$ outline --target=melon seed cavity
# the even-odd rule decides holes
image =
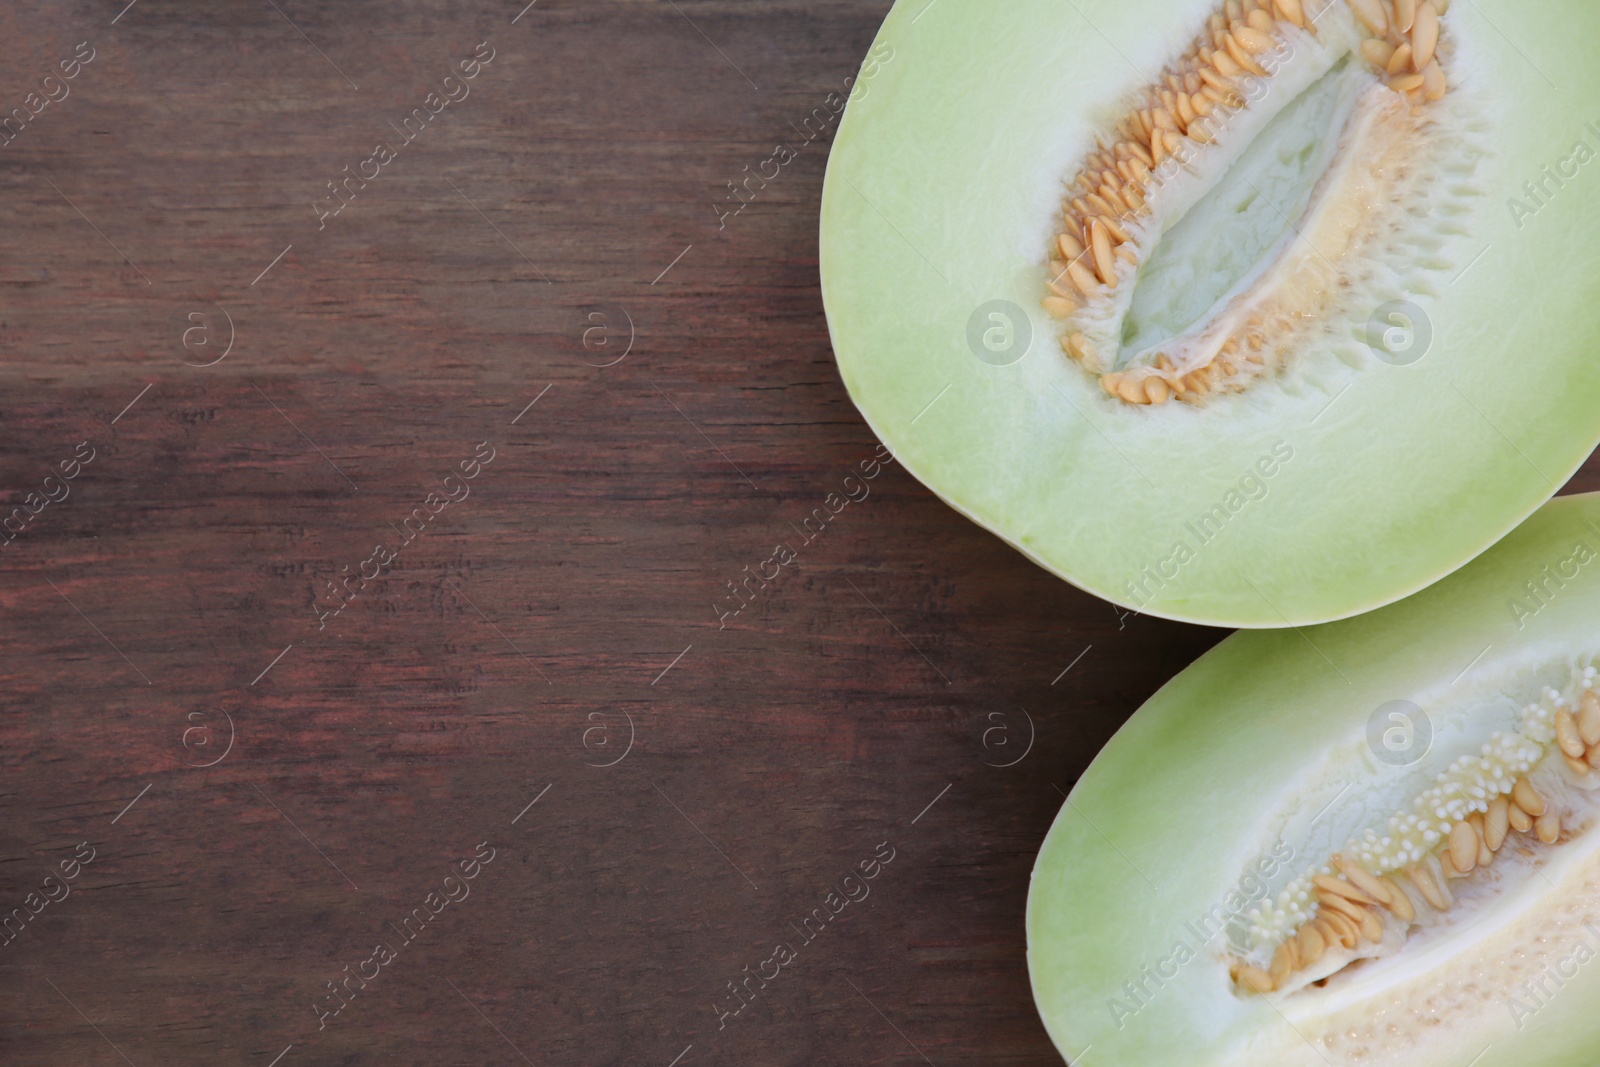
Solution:
[[[1459,909],[1458,892],[1489,875],[1498,858],[1513,854],[1530,863],[1587,829],[1585,793],[1600,786],[1600,679],[1593,665],[1575,669],[1565,690],[1546,689],[1540,698],[1524,707],[1516,730],[1494,733],[1476,756],[1458,758],[1403,810],[1349,842],[1318,869],[1305,872],[1247,918],[1249,954],[1231,961],[1229,971],[1241,995],[1289,993],[1325,982],[1355,962],[1400,952],[1414,935],[1448,924]]]
[[[1069,182],[1049,254],[1043,305],[1060,323],[1063,349],[1109,393],[1129,405],[1159,405],[1237,391],[1282,368],[1328,322],[1353,314],[1366,321],[1365,306],[1352,303],[1388,256],[1396,228],[1415,224],[1416,206],[1439,177],[1426,147],[1451,120],[1442,104],[1449,90],[1450,41],[1443,29],[1448,0],[1227,0],[1177,60],[1134,95],[1124,118],[1099,141]],[[1274,159],[1289,159],[1304,175],[1273,173]],[[1252,161],[1248,151],[1258,139],[1267,162]],[[1169,241],[1168,264],[1161,263],[1162,241]]]

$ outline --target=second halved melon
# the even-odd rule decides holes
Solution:
[[[1235,634],[1172,680],[1127,722],[1075,785],[1039,854],[1028,904],[1029,965],[1038,1008],[1057,1046],[1073,1063],[1223,1067],[1590,1067],[1600,1039],[1600,588],[1600,493],[1552,501],[1479,560],[1415,597],[1357,619],[1302,630]]]

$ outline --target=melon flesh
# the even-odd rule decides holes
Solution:
[[[822,210],[820,270],[840,375],[864,416],[909,470],[949,503],[1072,584],[1136,611],[1186,621],[1260,629],[1351,617],[1424,588],[1484,551],[1551,496],[1600,441],[1600,316],[1593,236],[1600,226],[1600,63],[1600,5],[1562,2],[1532,10],[1505,0],[1457,0],[1446,14],[1451,84],[1437,122],[1420,122],[1415,145],[1419,201],[1371,206],[1389,243],[1349,274],[1354,290],[1279,367],[1240,390],[1149,408],[1122,403],[1062,348],[1062,324],[1044,310],[1051,240],[1060,223],[1065,180],[1125,111],[1128,95],[1177,57],[1221,4],[1191,0],[937,0],[901,0],[883,26],[875,54],[891,54],[848,107],[830,159]],[[1359,59],[1341,68],[1306,54],[1290,91],[1194,187],[1134,276],[1116,290],[1121,316],[1103,334],[1123,347],[1107,364],[1117,371],[1214,313],[1229,296],[1260,281],[1297,242],[1291,223],[1339,220],[1319,182],[1342,165],[1357,180],[1360,160],[1329,145],[1365,112],[1340,81]],[[1016,312],[1010,335],[1032,338],[1015,362],[978,358],[972,320],[1000,300]],[[1369,342],[1399,325],[1427,343],[1421,358],[1387,359]],[[1240,192],[1245,175],[1274,201],[1272,213]],[[1336,53],[1345,39],[1330,20],[1317,46]]]
[[[1266,996],[1240,987],[1229,974],[1299,878],[1321,870],[1328,855],[1370,842],[1373,854],[1393,851],[1388,819],[1462,768],[1475,766],[1498,730],[1506,738],[1546,700],[1578,707],[1577,694],[1600,684],[1600,493],[1554,500],[1481,558],[1423,593],[1370,615],[1302,630],[1235,634],[1183,672],[1134,715],[1080,779],[1051,830],[1034,869],[1027,916],[1030,973],[1040,1014],[1062,1054],[1089,1063],[1288,1067],[1344,1064],[1477,1067],[1589,1067],[1600,1038],[1600,774],[1567,765],[1553,733],[1535,726],[1530,744],[1541,754],[1529,776],[1561,816],[1561,837],[1549,844],[1513,830],[1491,864],[1450,883],[1454,901],[1437,913],[1419,902],[1413,925],[1389,921],[1381,944],[1365,944],[1360,962],[1333,959]],[[1386,755],[1391,708],[1405,708],[1418,748],[1399,760]]]

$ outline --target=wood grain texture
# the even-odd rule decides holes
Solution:
[[[0,155],[0,498],[12,509],[85,440],[95,459],[1,551],[0,909],[19,907],[84,840],[96,858],[0,952],[0,1062],[22,1064],[1032,1064],[1058,1062],[1031,1005],[1022,921],[1033,855],[1069,787],[1133,708],[1222,634],[1119,614],[1041,572],[890,465],[809,543],[797,528],[877,447],[836,376],[817,284],[816,217],[829,135],[817,138],[739,215],[718,226],[725,184],[769,155],[865,55],[887,3],[581,2],[495,3],[19,0],[0,11],[0,92],[8,109],[83,40],[96,56]],[[486,40],[494,60],[324,228],[311,205]],[[812,942],[794,927],[885,841],[895,857]],[[395,529],[484,441],[495,458],[407,544]],[[413,941],[397,929],[485,841],[495,856]],[[797,558],[723,626],[713,605],[783,542]],[[382,542],[399,556],[320,629],[315,607]],[[319,1029],[318,1000],[384,941],[396,957]],[[785,940],[798,955],[734,1018],[713,1007]]]

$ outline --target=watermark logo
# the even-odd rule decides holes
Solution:
[[[1528,219],[1534,217],[1553,201],[1568,184],[1579,177],[1583,168],[1597,157],[1595,145],[1600,145],[1600,125],[1592,121],[1585,125],[1583,133],[1576,138],[1570,151],[1553,165],[1545,164],[1533,179],[1525,182],[1521,188],[1522,197],[1507,197],[1507,205],[1511,218],[1518,230],[1523,229]]]
[[[341,214],[368,185],[380,177],[406,147],[430,126],[431,121],[451,105],[463,102],[471,93],[469,82],[494,60],[496,51],[488,40],[477,45],[471,58],[460,60],[456,71],[443,76],[439,84],[442,92],[429,91],[421,104],[401,119],[398,127],[390,120],[389,125],[397,135],[397,140],[377,142],[371,155],[357,163],[354,173],[347,163],[335,178],[326,182],[329,194],[309,203],[319,223],[318,231],[325,229],[328,220]]]
[[[1209,114],[1198,118],[1191,128],[1197,127],[1206,133],[1206,144],[1219,140],[1237,116],[1266,99],[1277,87],[1272,77],[1283,64],[1292,60],[1296,54],[1292,41],[1285,39],[1276,43],[1271,51],[1258,55],[1254,58],[1268,77],[1260,77],[1247,71],[1237,78],[1237,94],[1231,94],[1228,102],[1217,101]],[[1166,156],[1151,172],[1151,179],[1158,188],[1188,171],[1203,142],[1192,137],[1178,137]]]
[[[1203,550],[1223,535],[1228,527],[1245,509],[1266,499],[1270,491],[1270,482],[1295,456],[1294,448],[1281,439],[1274,444],[1269,454],[1263,454],[1210,509],[1186,524],[1168,554],[1145,566],[1135,577],[1125,580],[1123,588],[1133,607],[1139,612],[1157,598],[1168,585],[1177,582],[1184,567],[1197,559]]]
[[[187,714],[187,721],[194,724],[186,728],[181,739],[186,755],[185,765],[196,768],[205,768],[217,765],[230,753],[235,737],[235,728],[230,714],[221,710],[226,722],[226,740],[220,746],[213,743],[213,724],[207,720],[208,712],[194,711]],[[213,757],[219,746],[221,751]]]
[[[181,335],[182,347],[192,359],[183,359],[186,365],[202,369],[216,365],[228,356],[235,341],[235,329],[229,313],[219,304],[212,304],[221,314],[228,331],[226,342],[219,346],[220,330],[214,340],[212,333],[212,316],[203,311],[191,311],[185,319],[190,324]]]
[[[630,714],[622,712],[627,724],[628,735],[619,755],[611,756],[618,746],[613,742],[612,731],[614,721],[608,721],[607,713],[595,710],[587,715],[586,720],[591,724],[582,732],[582,748],[588,756],[584,761],[591,767],[604,768],[614,766],[622,761],[631,751],[635,738],[635,727]]]
[[[1405,700],[1392,700],[1381,705],[1370,715],[1366,729],[1366,738],[1369,749],[1380,762],[1397,767],[1412,766],[1428,754],[1433,738],[1433,728],[1429,717],[1419,705]]]
[[[70,94],[71,88],[67,83],[76,77],[82,69],[96,58],[97,52],[89,42],[85,41],[76,46],[72,57],[59,61],[60,77],[54,71],[43,76],[36,90],[27,92],[20,105],[11,107],[9,111],[0,111],[0,148],[6,147],[40,116],[51,103],[62,103]]]
[[[1582,569],[1597,558],[1596,550],[1586,541],[1578,541],[1564,557],[1542,567],[1535,578],[1526,581],[1516,595],[1508,599],[1508,606],[1519,631],[1525,627],[1529,619],[1535,617],[1554,601],[1579,575]]]
[[[727,982],[728,996],[718,994],[711,1006],[719,1021],[718,1030],[726,1029],[727,1020],[738,1016],[759,997],[760,993],[798,960],[803,949],[833,924],[850,904],[862,902],[870,896],[873,887],[869,884],[896,858],[897,851],[887,840],[875,848],[872,856],[860,861],[796,924],[791,920],[789,925],[796,935],[795,939],[776,942],[772,954],[758,963],[754,970],[747,964],[735,979]]]
[[[470,884],[496,856],[496,850],[486,841],[478,846],[473,857],[459,859],[450,875],[445,876],[440,884],[442,890],[429,891],[423,901],[401,920],[398,927],[390,920],[389,925],[397,936],[377,943],[370,956],[355,964],[355,972],[347,964],[335,978],[324,983],[329,992],[319,995],[312,1005],[319,1021],[318,1031],[326,1028],[330,1020],[340,1015],[386,967],[391,967],[408,945],[423,933],[437,925],[437,917],[452,903],[461,903],[470,896]]]
[[[597,304],[580,307],[569,320],[568,332],[577,339],[580,358],[586,365],[602,369],[616,365],[629,355],[636,338],[636,328],[628,312],[619,305],[602,305]]]
[[[988,758],[983,761],[989,766],[999,768],[1015,766],[1028,756],[1037,733],[1030,716],[1025,709],[1018,707],[1026,725],[1026,740],[1021,744],[1019,753],[1017,741],[1021,740],[1021,732],[1014,738],[1007,712],[996,711],[988,713],[987,720],[992,724],[982,733],[982,746]]]
[[[791,543],[787,541],[775,546],[773,554],[758,564],[754,572],[748,564],[743,567],[740,575],[726,583],[730,595],[713,600],[713,609],[719,622],[718,630],[726,629],[728,621],[756,602],[759,596],[777,583],[785,568],[793,566],[804,548],[810,545],[852,503],[862,503],[870,496],[871,488],[867,483],[876,478],[887,464],[894,462],[894,457],[886,445],[879,444],[875,457],[859,461],[860,477],[853,473],[844,477],[839,485],[843,492],[829,492],[820,506],[813,508],[811,514],[801,519],[800,525],[789,524],[801,540]]]
[[[60,903],[70,896],[71,888],[70,884],[96,856],[96,850],[85,840],[76,849],[72,858],[59,860],[60,875],[52,874],[45,876],[38,890],[29,892],[24,899],[22,906],[12,908],[8,914],[0,914],[0,946],[8,945],[26,929],[28,923],[52,903]]]
[[[728,193],[712,205],[719,222],[718,231],[726,229],[729,219],[737,217],[750,204],[798,158],[802,150],[831,130],[834,123],[844,111],[848,103],[866,97],[869,83],[895,55],[892,45],[880,41],[865,59],[857,73],[843,78],[843,93],[836,91],[828,93],[821,106],[816,107],[796,125],[791,120],[789,124],[797,137],[776,144],[770,155],[758,163],[754,170],[747,164],[735,179],[726,182]]]
[[[986,302],[973,311],[967,322],[966,335],[968,347],[979,360],[993,366],[1007,366],[1015,364],[1025,356],[1031,345],[1033,332],[1031,320],[1021,307],[1008,300],[998,299]]]
[[[1380,305],[1366,323],[1365,342],[1379,360],[1394,366],[1408,366],[1421,360],[1430,349],[1434,334],[1431,318],[1419,307],[1410,301],[1393,300]]]
[[[1576,936],[1549,944],[1547,950],[1552,954],[1560,947],[1570,943],[1571,948],[1552,962],[1548,963],[1517,989],[1517,995],[1508,998],[1506,1003],[1518,1030],[1523,1029],[1529,1020],[1545,1007],[1571,982],[1577,977],[1580,969],[1597,957],[1596,947],[1600,947],[1600,930],[1590,921],[1584,921],[1580,931],[1572,931]]]
[[[1197,918],[1186,923],[1165,954],[1147,962],[1106,1001],[1107,1010],[1117,1030],[1123,1029],[1128,1021],[1154,1002],[1165,985],[1177,978],[1185,966],[1196,959],[1213,959],[1212,944],[1220,939],[1231,953],[1241,951],[1231,938],[1253,908],[1269,897],[1269,882],[1296,859],[1295,849],[1280,839],[1269,853],[1258,856],[1228,893]]]
[[[0,548],[6,547],[29,526],[32,521],[52,503],[58,504],[70,497],[70,484],[98,454],[90,441],[85,440],[75,447],[73,455],[59,462],[54,470],[43,478],[38,488],[23,495],[18,506],[13,507],[9,513],[0,517]]]
[[[329,620],[335,618],[373,582],[386,575],[408,545],[427,528],[430,521],[451,504],[459,504],[469,497],[471,488],[467,483],[481,474],[483,468],[493,461],[497,452],[488,440],[477,444],[473,456],[458,463],[459,475],[454,471],[440,479],[441,492],[429,492],[421,503],[402,519],[398,526],[390,522],[390,528],[402,538],[393,546],[385,542],[378,543],[371,554],[352,570],[351,565],[343,565],[337,585],[331,578],[323,577],[330,599],[314,596],[310,605],[318,623],[318,631],[323,630]],[[373,567],[373,574],[366,573],[367,566]]]

